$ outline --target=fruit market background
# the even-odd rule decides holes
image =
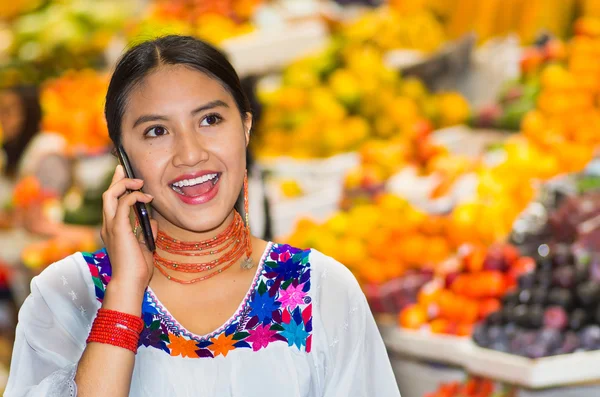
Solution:
[[[14,100],[15,92],[37,91],[41,113],[36,131],[15,172],[10,165],[11,139],[2,139],[0,200],[0,389],[6,380],[18,308],[28,294],[29,280],[51,263],[75,251],[98,249],[101,197],[115,165],[103,116],[103,99],[111,67],[127,45],[168,33],[192,34],[224,49],[242,78],[258,120],[251,146],[251,226],[261,236],[305,248],[315,248],[347,265],[360,282],[380,326],[403,396],[600,396],[600,161],[597,157],[600,140],[600,1],[596,0],[270,0],[16,0],[0,3],[0,130],[8,133],[16,110],[23,125],[36,115]],[[39,160],[51,158],[62,172],[35,169]]]

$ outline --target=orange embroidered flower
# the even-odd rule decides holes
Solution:
[[[169,339],[171,343],[167,346],[171,350],[170,355],[173,356],[180,356],[193,358],[197,358],[198,354],[195,352],[200,348],[196,345],[196,341],[187,339],[182,336],[177,336],[169,332]]]
[[[219,338],[212,338],[211,341],[213,344],[207,347],[213,352],[215,357],[222,353],[223,356],[227,356],[228,352],[235,349],[234,344],[237,342],[233,340],[233,335],[227,336],[223,333],[217,337]]]

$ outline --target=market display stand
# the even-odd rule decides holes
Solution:
[[[404,330],[392,325],[389,320],[382,320],[380,324],[381,333],[390,355],[397,379],[404,397],[422,397],[424,393],[434,391],[441,382],[461,380],[468,374],[477,375],[520,387],[517,397],[555,397],[570,396],[585,397],[600,396],[600,365],[600,352],[581,352],[532,360],[527,358],[477,347],[470,339],[443,335],[434,335],[423,332]]]

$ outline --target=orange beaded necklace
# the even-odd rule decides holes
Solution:
[[[218,235],[208,240],[196,242],[185,242],[170,237],[159,230],[156,241],[156,247],[168,253],[190,257],[198,257],[221,254],[218,258],[208,262],[200,263],[183,263],[161,257],[156,250],[154,256],[154,265],[167,279],[182,284],[191,284],[211,278],[232,266],[246,253],[246,258],[242,265],[247,268],[252,266],[251,258],[252,250],[249,228],[245,225],[239,213],[235,211],[234,220],[225,230]],[[176,278],[167,273],[166,269],[186,273],[200,273],[214,269],[218,269],[203,276],[189,280],[184,280]]]

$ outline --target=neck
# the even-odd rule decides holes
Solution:
[[[182,284],[191,284],[211,278],[239,263],[242,267],[247,269],[251,267],[252,261],[250,256],[252,252],[249,230],[245,226],[239,214],[233,210],[224,222],[209,233],[192,233],[193,239],[189,239],[189,233],[181,233],[176,236],[167,234],[164,230],[160,230],[157,242],[157,250],[155,254],[155,265],[166,278]]]
[[[187,230],[176,226],[160,217],[157,217],[158,229],[159,230],[174,239],[185,242],[194,242],[207,241],[223,232],[234,220],[235,210],[232,210],[229,214],[223,221],[221,224],[210,230],[200,232]]]

